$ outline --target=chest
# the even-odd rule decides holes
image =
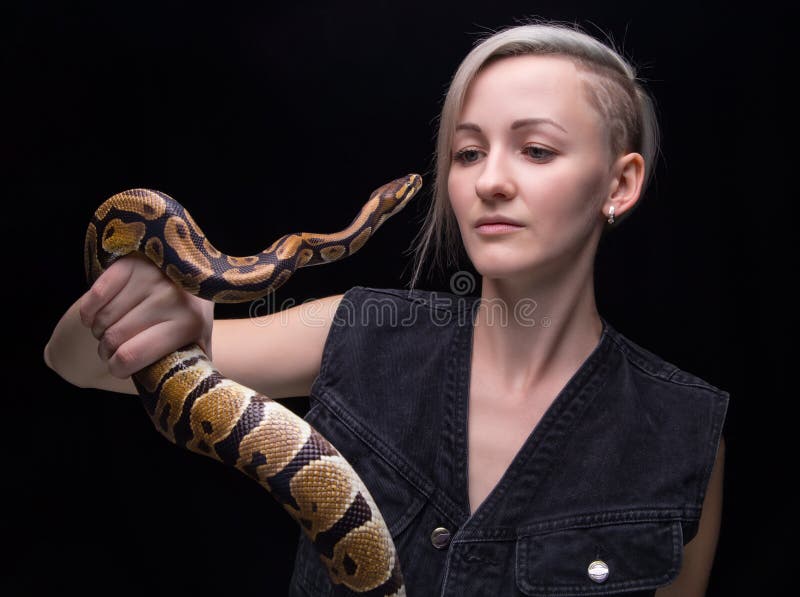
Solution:
[[[468,488],[471,513],[475,511],[498,483],[555,398],[558,389],[543,387],[533,396],[511,396],[502,392],[498,387],[480,379],[480,374],[476,372],[470,387],[467,424],[468,432]]]

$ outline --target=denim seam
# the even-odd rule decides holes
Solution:
[[[450,572],[450,568],[451,560],[454,550],[452,549],[448,549],[447,557],[446,557],[442,575],[442,581],[441,588],[440,597],[444,597],[446,593],[448,578]]]
[[[683,537],[682,524],[673,524],[673,565],[667,574],[668,578],[664,584],[669,584],[676,578],[680,570],[683,556]]]
[[[703,390],[721,397],[729,396],[729,393],[719,388],[717,388],[709,384],[701,382],[692,382],[675,379],[675,376],[686,372],[677,367],[669,376],[666,380],[672,383],[684,387],[693,388]]]
[[[661,362],[671,368],[667,374],[663,367],[659,370],[650,369],[644,364],[650,361],[635,348],[630,344],[620,339],[615,330],[610,336],[622,353],[626,356],[626,360],[632,364],[638,369],[653,377],[669,381],[669,377],[675,373],[676,366],[659,358]]]
[[[426,297],[421,295],[413,296],[404,295],[385,289],[356,286],[355,289],[377,293],[401,299],[409,303],[416,302],[420,303],[432,310],[436,310],[447,311],[453,313],[461,312],[461,308],[455,308],[451,305],[433,303]],[[472,301],[477,300],[476,297],[465,295],[459,295],[443,292],[438,294],[444,296],[451,296],[457,298],[465,299],[465,301]]]
[[[723,424],[726,415],[728,403],[728,399],[726,398],[722,401],[715,401],[712,405],[712,411],[713,429],[711,430],[709,439],[707,443],[706,452],[703,462],[705,463],[698,481],[698,486],[696,490],[696,499],[698,504],[702,505],[715,461],[715,456],[720,444]]]
[[[492,537],[461,538],[455,539],[451,542],[451,545],[466,545],[471,544],[494,543],[511,543],[516,542],[518,539],[512,528],[508,534],[504,533],[498,533],[498,536]]]
[[[314,400],[304,416],[304,418],[308,418],[313,417],[315,413],[319,410],[321,405],[319,401],[318,400]]]
[[[334,317],[324,344],[320,368],[320,372],[313,382],[310,394],[315,394],[314,390],[318,383],[325,379],[330,365],[331,355],[333,351],[332,346],[334,342],[338,340],[338,336],[342,333],[341,330],[344,327],[336,324],[336,319],[340,309],[344,308],[342,305],[347,297],[359,287],[355,287],[346,291],[343,295]]]
[[[660,523],[690,522],[697,518],[684,510],[639,510],[603,512],[559,519],[552,519],[518,528],[518,538],[533,537],[568,530],[587,528],[595,528],[609,526],[617,526],[621,524]]]
[[[470,344],[473,340],[472,335],[474,329],[457,329],[455,336],[456,347],[452,354],[454,360],[452,368],[453,375],[450,399],[453,403],[454,411],[453,427],[456,434],[454,440],[456,468],[460,498],[466,506],[465,513],[468,519],[475,514],[472,510],[469,494],[469,404],[471,380],[472,358],[472,349]]]
[[[656,379],[673,384],[678,386],[703,390],[722,398],[729,394],[725,391],[708,384],[700,382],[687,382],[673,378],[677,374],[686,372],[671,364],[672,369],[668,374],[652,371],[642,366],[637,359],[631,358],[633,356],[619,340],[612,336],[615,343],[621,350],[626,358],[625,360],[644,373]]]
[[[654,378],[669,382],[679,386],[705,390],[719,396],[726,396],[728,393],[701,380],[692,382],[674,379],[676,375],[685,374],[692,375],[673,364],[663,360],[658,357],[668,370],[655,371],[648,368],[642,363],[649,361],[638,351],[640,350],[623,341],[615,334],[611,334],[611,338],[625,356],[627,361],[641,371]]]
[[[502,541],[514,541],[521,538],[538,536],[566,530],[648,522],[654,523],[671,522],[687,523],[696,522],[700,515],[700,508],[671,509],[650,509],[616,510],[581,514],[567,517],[544,519],[538,522],[518,527],[492,527],[474,530],[469,529],[453,538],[452,543],[478,543]]]

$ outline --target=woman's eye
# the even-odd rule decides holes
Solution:
[[[454,161],[460,162],[465,164],[472,163],[478,160],[480,156],[480,152],[478,150],[471,148],[467,148],[455,152],[453,156]]]
[[[527,146],[523,148],[523,153],[529,157],[536,160],[548,159],[554,155],[554,152],[539,146],[535,146]]]

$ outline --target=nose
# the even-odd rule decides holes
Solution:
[[[505,200],[513,198],[516,194],[516,185],[511,174],[507,169],[507,165],[500,154],[490,155],[484,160],[483,168],[479,176],[476,181],[476,191],[479,197],[485,201]]]

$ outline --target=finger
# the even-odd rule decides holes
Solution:
[[[108,368],[111,375],[124,379],[139,371],[188,343],[181,341],[181,335],[179,327],[173,321],[166,321],[147,328],[122,344],[108,359]]]
[[[191,343],[198,343],[210,359],[210,351],[205,347],[210,343],[210,329],[206,330],[206,309],[200,310],[187,308],[186,299],[198,300],[179,289],[170,281],[165,280],[158,289],[127,313],[101,336],[98,346],[98,354],[104,361],[112,361],[115,353],[129,341],[150,330],[155,328],[157,334],[162,334],[152,339],[152,343],[147,346],[153,349],[144,356],[155,354],[160,357]],[[133,354],[133,366],[143,366],[149,364]],[[123,375],[133,370],[123,366],[120,371]],[[214,303],[208,303],[212,308]],[[206,343],[205,336],[209,337]]]
[[[145,287],[129,284],[97,312],[91,325],[92,334],[99,340],[114,330],[107,340],[114,339],[114,349],[123,341],[135,334],[154,322],[152,314],[143,309],[150,300],[151,296]],[[162,322],[163,317],[157,319]]]
[[[96,312],[91,326],[93,335],[99,339],[109,328],[117,323],[123,317],[145,301],[155,296],[161,296],[164,304],[168,304],[176,291],[174,283],[168,280],[152,262],[135,254],[128,262],[129,276],[123,288],[104,306]],[[162,304],[156,304],[155,309],[163,308]],[[133,330],[133,334],[139,332],[142,327]],[[162,316],[159,321],[166,318]]]
[[[131,276],[132,265],[128,259],[123,258],[113,264],[98,277],[88,290],[80,298],[79,312],[82,323],[88,327],[92,327],[97,313],[124,288]]]
[[[108,360],[121,345],[150,327],[168,321],[179,321],[188,317],[189,313],[182,306],[181,296],[182,292],[166,279],[147,292],[123,292],[97,314],[95,325],[99,333],[98,354],[102,360]],[[107,327],[102,326],[107,321]]]

